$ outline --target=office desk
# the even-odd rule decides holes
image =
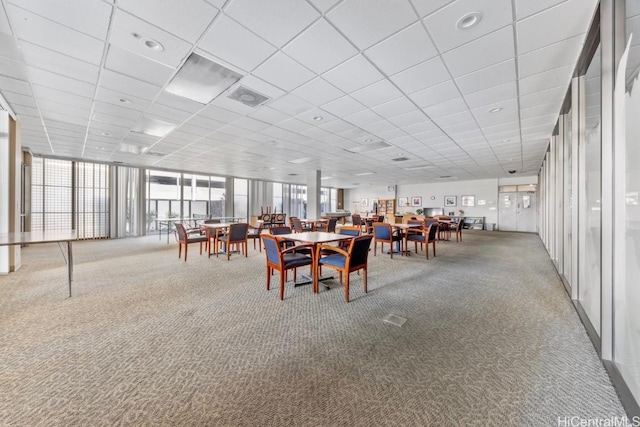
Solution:
[[[4,233],[0,234],[0,246],[6,246],[45,243],[57,243],[62,251],[61,243],[66,242],[67,246],[67,255],[65,260],[67,264],[68,273],[67,277],[69,293],[70,298],[72,294],[73,259],[72,252],[72,241],[77,239],[76,231],[70,230],[66,231],[27,232],[17,233]]]

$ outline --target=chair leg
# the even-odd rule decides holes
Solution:
[[[182,243],[179,242],[179,260],[181,257],[182,247]]]
[[[268,265],[267,268],[267,272],[266,289],[269,290],[270,290],[270,282],[271,276],[273,272],[272,272],[270,267]]]
[[[431,242],[433,243],[433,256],[436,257],[436,243],[435,241]]]
[[[367,268],[366,266],[362,268],[363,272],[363,281],[364,293],[366,293],[368,292],[367,283]]]
[[[188,245],[188,244],[189,243],[185,243],[184,246],[184,253],[185,257],[184,260],[186,263],[187,259]]]
[[[345,302],[348,303],[349,301],[349,277],[350,275],[347,271],[346,276],[344,283],[344,292]]]
[[[284,298],[284,292],[285,282],[283,273],[281,270],[280,275],[280,300],[283,300]]]

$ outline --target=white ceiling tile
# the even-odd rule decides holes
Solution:
[[[8,77],[15,78],[21,80],[27,80],[26,72],[26,68],[23,62],[19,61],[11,60],[6,58],[0,57],[0,69],[3,75]]]
[[[403,91],[408,94],[442,83],[450,79],[451,77],[440,57],[436,57],[396,74],[391,76],[391,80]]]
[[[450,4],[425,18],[424,22],[440,52],[445,52],[481,37],[512,23],[512,18],[511,0],[460,0]],[[481,14],[481,19],[476,25],[466,29],[457,29],[457,22],[472,10]]]
[[[412,4],[413,3],[418,13],[421,18],[433,13],[444,6],[454,1],[455,0],[412,0]]]
[[[178,3],[171,0],[119,0],[118,7],[149,22],[154,25],[167,31],[189,42],[194,43],[203,33],[208,26],[218,13],[217,9],[200,0],[184,0]]]
[[[167,32],[145,22],[119,9],[115,17],[115,22],[112,27],[110,37],[110,55],[114,45],[138,55],[154,60],[169,67],[176,68],[188,55],[191,51],[192,45]],[[145,44],[149,39],[159,43],[163,46],[163,49],[151,49]]]
[[[370,124],[375,123],[382,120],[383,118],[371,110],[365,110],[345,117],[344,120],[357,126],[362,126]]]
[[[191,117],[191,113],[186,112],[160,104],[156,103],[152,103],[150,107],[146,111],[145,115],[148,115],[157,117],[161,120],[170,122],[175,123],[180,123],[186,120]]]
[[[567,88],[572,76],[573,70],[573,66],[566,66],[533,75],[523,78],[519,81],[519,91],[520,95],[524,95],[559,86]]]
[[[36,109],[36,106],[33,97],[12,92],[8,91],[3,91],[2,93],[7,102],[12,106],[15,105],[20,105]]]
[[[516,71],[514,58],[509,60],[490,66],[468,74],[455,78],[455,81],[462,94],[465,95],[492,87],[507,82],[516,80]]]
[[[320,108],[339,117],[343,117],[366,109],[366,107],[354,99],[348,96],[343,97],[325,104]]]
[[[562,101],[549,104],[538,105],[533,107],[527,108],[521,108],[520,113],[521,119],[528,119],[536,117],[543,116],[554,113],[559,113]]]
[[[162,86],[169,80],[175,70],[167,66],[130,52],[121,49],[115,46],[111,45],[105,63],[105,68],[137,79],[153,85]]]
[[[38,85],[32,85],[34,96],[41,100],[45,100],[57,102],[62,104],[84,108],[90,111],[92,104],[92,98],[73,94],[66,91],[50,87],[46,87]]]
[[[303,100],[292,94],[288,94],[273,101],[269,103],[269,106],[274,109],[281,111],[292,116],[298,115],[310,110],[315,107],[313,105]]]
[[[28,68],[28,74],[32,83],[35,84],[69,92],[82,96],[92,98],[94,93],[95,85],[89,84],[84,82],[46,71],[36,68]]]
[[[517,98],[518,92],[515,80],[480,91],[469,94],[464,97],[470,108],[475,108],[513,98]]]
[[[341,63],[359,52],[339,33],[325,20],[321,19],[315,23],[292,41],[283,49],[285,53],[317,74],[321,74]]]
[[[460,97],[460,93],[452,80],[450,80],[438,85],[410,94],[409,96],[420,108],[424,108],[430,106],[452,99]]]
[[[99,67],[95,65],[67,56],[61,54],[27,42],[22,42],[22,52],[26,62],[35,67],[53,72],[90,83],[95,84],[98,78]]]
[[[368,62],[362,55],[358,55],[324,74],[323,78],[346,93],[350,93],[384,78],[385,77]],[[358,76],[358,78],[353,78],[353,76]]]
[[[312,79],[314,74],[283,53],[279,52],[271,57],[261,65],[254,71],[255,75],[270,82],[276,86],[286,91],[290,91]]]
[[[438,53],[423,27],[421,23],[419,22],[414,24],[365,51],[365,55],[371,59],[380,69],[388,75],[391,75],[408,68],[433,57]]]
[[[423,111],[419,110],[414,110],[407,113],[393,117],[388,119],[388,121],[394,124],[399,127],[402,127],[425,121],[429,120]]]
[[[584,40],[584,36],[576,36],[545,47],[519,56],[518,63],[519,77],[522,78],[566,65],[574,65]]]
[[[393,117],[409,112],[417,110],[416,105],[405,97],[401,97],[394,100],[379,105],[372,108],[375,112],[386,118]]]
[[[94,112],[108,114],[120,118],[124,118],[133,120],[137,120],[141,116],[142,112],[137,110],[130,109],[116,105],[99,101],[94,102]]]
[[[363,104],[369,107],[373,107],[393,100],[399,98],[403,95],[394,85],[387,80],[382,80],[352,93],[351,96]]]
[[[32,95],[28,82],[0,75],[0,87],[3,91],[6,90],[28,96]]]
[[[199,47],[205,51],[245,71],[251,71],[270,56],[276,52],[276,48],[226,16],[221,15],[210,30],[199,44]]]
[[[320,77],[318,77],[291,92],[300,98],[316,105],[321,105],[336,99],[345,95],[344,93],[330,84]]]
[[[516,23],[516,28],[519,54],[523,54],[548,45],[586,32],[589,26],[594,11],[593,7],[584,7],[585,1],[589,1],[595,8],[595,4],[590,0],[571,0],[556,6]],[[579,2],[583,4],[579,7],[575,6]],[[544,31],[539,30],[544,27]]]
[[[53,2],[33,0],[10,0],[9,2],[28,10],[36,14],[69,27],[99,39],[106,39],[107,31],[110,16],[112,11],[112,6],[100,0],[62,0]]]
[[[324,12],[328,11],[330,9],[342,0],[310,0],[313,5],[321,11]]]
[[[459,113],[464,111],[468,109],[468,108],[463,98],[459,97],[431,106],[422,109],[430,118],[434,119],[440,117],[446,116]]]
[[[135,97],[123,92],[116,91],[103,87],[99,87],[94,98],[98,100],[116,105],[124,106],[127,108],[143,111],[147,108],[151,101],[144,99]]]
[[[14,26],[14,30],[21,39],[93,64],[99,64],[101,60],[105,42],[71,29],[55,22],[46,19],[18,7],[9,6],[8,11],[10,15]]]
[[[102,73],[100,82],[100,86],[125,94],[129,94],[135,97],[150,100],[154,99],[160,91],[160,87],[116,72],[104,69]]]
[[[508,26],[454,49],[443,54],[444,61],[454,77],[458,77],[481,69],[500,62],[505,61],[515,56],[513,33],[512,26]]]
[[[351,0],[340,4],[327,14],[328,19],[337,26],[340,31],[361,49],[365,49],[415,22],[418,18],[408,2],[391,2],[384,0]]]
[[[226,14],[244,26],[279,48],[290,40],[320,16],[318,12],[306,2],[293,2],[285,0],[272,0],[267,2],[250,0],[234,0],[225,9]]]
[[[549,104],[558,101],[562,102],[567,89],[566,87],[557,87],[542,91],[529,94],[520,97],[520,108],[528,108],[540,105]]]

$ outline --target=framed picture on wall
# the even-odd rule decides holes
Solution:
[[[473,195],[465,195],[461,196],[461,206],[466,207],[471,207],[475,206],[475,196]]]
[[[362,198],[360,204],[363,207],[367,207],[368,205],[368,199],[366,198]]]
[[[411,200],[411,206],[414,207],[422,207],[422,197],[412,197]]]
[[[404,207],[405,206],[409,206],[409,201],[407,197],[399,197],[398,200],[398,206]]]
[[[455,207],[457,204],[457,196],[444,196],[444,206],[447,207]]]

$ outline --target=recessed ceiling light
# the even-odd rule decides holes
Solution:
[[[487,111],[490,113],[496,113],[503,110],[502,109],[501,107],[495,107],[497,108],[493,108]]]
[[[299,164],[300,164],[308,162],[312,160],[310,157],[302,157],[304,158],[300,158],[287,161],[290,163]]]
[[[122,103],[126,104],[130,104],[131,102],[132,101],[126,98],[121,98],[118,100]]]
[[[103,136],[111,136],[111,134],[107,132],[101,132],[100,134]]]
[[[143,116],[136,124],[131,130],[134,132],[146,134],[152,136],[159,137],[163,137],[175,128],[177,126],[175,124],[149,117]]]
[[[331,176],[325,176],[320,178],[322,179],[321,180],[333,179],[332,178]]]
[[[375,173],[373,172],[362,172],[364,173],[360,173],[352,174],[355,176],[363,176],[372,175]]]
[[[456,23],[456,27],[462,30],[470,29],[476,25],[481,21],[482,15],[480,12],[471,12],[461,17]]]
[[[314,119],[312,120],[319,121],[320,121],[324,118],[321,116],[316,116],[312,118]]]
[[[368,142],[372,142],[372,139],[371,138],[367,138],[366,140],[365,138],[365,142],[370,143]]]
[[[372,143],[357,146],[355,147],[350,148],[346,148],[343,150],[353,153],[358,153],[373,150],[390,147],[391,145],[388,143],[383,141],[380,141]]]
[[[155,40],[142,37],[144,38],[140,38],[141,43],[148,48],[155,51],[161,52],[164,50],[164,46],[162,44]]]
[[[432,169],[436,167],[432,165],[424,165],[422,166],[417,166],[405,168],[404,169],[408,171],[420,170],[427,169]]]

